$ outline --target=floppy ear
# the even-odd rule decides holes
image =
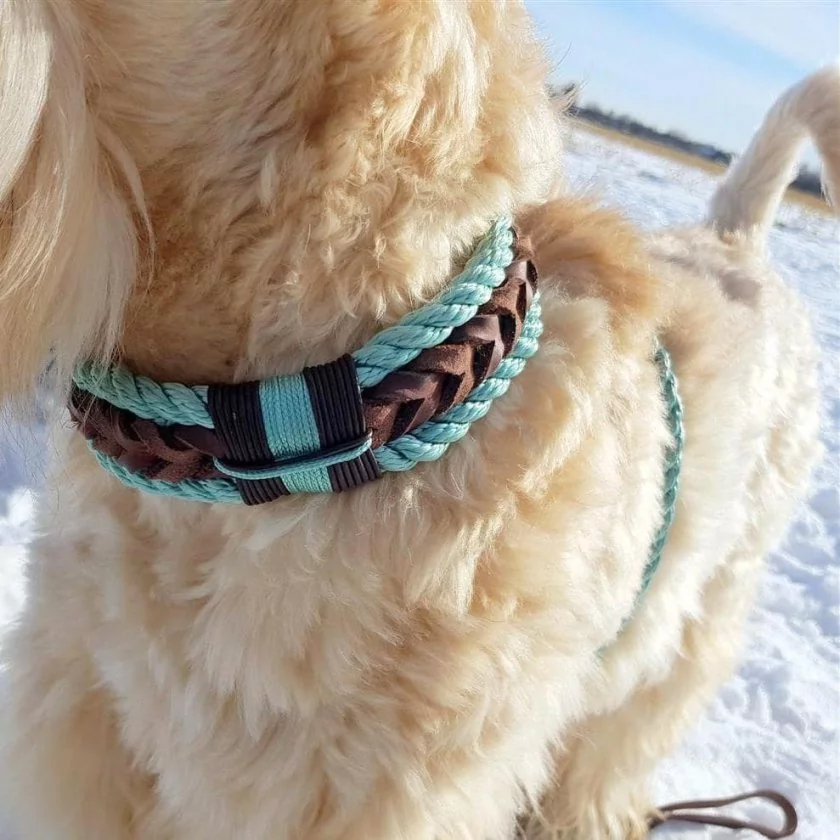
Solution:
[[[65,0],[3,0],[0,4],[0,399],[29,395],[49,356],[57,374],[64,382],[79,356],[109,354],[118,340],[122,309],[135,273],[137,239],[135,221],[140,206],[139,177],[119,145],[92,116],[87,104],[82,41],[70,3]]]

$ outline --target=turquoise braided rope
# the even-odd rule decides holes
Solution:
[[[132,472],[114,459],[95,450],[92,445],[88,444],[90,450],[100,465],[124,484],[132,488],[156,495],[173,497],[188,501],[212,503],[242,503],[242,499],[234,483],[220,479],[188,480],[176,483],[155,479],[147,478]]]
[[[510,355],[503,359],[495,373],[468,395],[465,402],[426,422],[413,432],[405,435],[377,449],[374,453],[382,471],[396,472],[410,470],[419,463],[437,460],[445,453],[449,446],[465,436],[473,423],[487,414],[494,400],[503,395],[508,389],[512,380],[521,372],[527,361],[536,353],[543,328],[541,317],[541,303],[537,294],[534,299],[526,317],[521,334]]]
[[[666,456],[663,495],[663,518],[656,536],[651,547],[651,552],[643,574],[642,585],[637,597],[637,603],[647,591],[659,567],[667,540],[676,515],[676,506],[685,444],[684,411],[670,354],[663,346],[659,345],[655,354],[655,359],[660,369],[660,379],[663,397],[667,411],[668,423],[672,441]]]
[[[192,387],[175,383],[158,383],[148,378],[133,374],[121,367],[103,367],[85,363],[78,366],[74,373],[74,381],[79,388],[121,409],[129,411],[141,418],[155,421],[161,425],[194,425],[212,429],[213,422],[207,407],[207,388],[203,386]]]
[[[360,386],[366,388],[378,384],[390,373],[408,364],[424,350],[442,343],[454,329],[467,323],[490,298],[494,289],[504,281],[506,269],[513,259],[512,247],[514,238],[510,218],[503,218],[494,223],[487,235],[479,244],[463,270],[433,302],[407,315],[397,324],[380,332],[363,347],[353,354]]]

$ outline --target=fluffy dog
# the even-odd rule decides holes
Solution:
[[[520,3],[384,0],[5,0],[0,9],[0,385],[7,400],[24,398],[49,355],[61,382],[80,358],[118,356],[129,368],[162,381],[223,382],[290,372],[351,350],[443,288],[492,219],[509,212],[531,238],[541,273],[545,330],[540,351],[486,419],[442,460],[339,496],[299,496],[254,509],[160,500],[125,488],[98,468],[80,436],[57,423],[55,460],[31,554],[28,604],[5,649],[2,774],[24,840],[422,840],[511,838],[518,818],[527,838],[622,838],[646,834],[648,775],[729,672],[762,558],[781,534],[817,451],[815,353],[800,305],[761,258],[761,245],[805,125],[812,131],[838,184],[838,73],[831,68],[792,93],[717,195],[708,225],[646,242],[618,216],[566,195],[557,184],[561,129],[545,89],[546,67]],[[662,511],[663,456],[669,444],[653,350],[657,338],[671,350],[685,407],[687,444],[677,517],[659,574],[625,630]]]

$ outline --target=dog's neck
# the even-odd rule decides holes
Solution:
[[[131,369],[157,379],[199,383],[222,382],[292,372],[307,364],[325,362],[361,345],[382,326],[392,323],[436,294],[459,269],[478,235],[484,232],[489,221],[477,215],[454,232],[432,225],[390,223],[388,238],[380,242],[377,231],[364,232],[342,249],[307,238],[309,211],[303,207],[290,211],[288,219],[270,226],[263,220],[229,220],[195,211],[181,215],[170,202],[166,207],[151,206],[151,217],[156,244],[155,259],[148,281],[140,284],[128,302],[122,348],[125,362]]]
[[[253,0],[191,0],[177,4],[162,1],[160,19],[138,20],[131,11],[75,0],[90,13],[83,28],[93,31],[90,64],[96,68],[94,111],[136,166],[154,254],[142,261],[126,308],[120,351],[131,368],[155,378],[194,382],[222,381],[285,372],[344,353],[440,290],[493,219],[544,198],[560,157],[556,119],[544,87],[544,67],[538,51],[525,49],[524,14],[515,6],[427,3],[369,7],[339,0],[314,5]]]

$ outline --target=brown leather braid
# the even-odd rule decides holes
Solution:
[[[478,314],[464,326],[453,331],[447,341],[423,352],[407,366],[386,376],[378,385],[363,391],[367,427],[373,432],[373,448],[378,447],[415,429],[431,418],[464,401],[469,393],[495,372],[503,358],[510,353],[519,336],[536,288],[536,273],[531,262],[519,258],[507,268],[505,281],[495,291],[489,302],[480,308]]]
[[[428,420],[463,402],[468,394],[495,372],[503,358],[509,354],[521,333],[524,321],[536,290],[537,273],[530,259],[529,241],[517,235],[514,261],[507,267],[504,281],[468,323],[452,332],[445,342],[422,352],[407,366],[386,376],[378,385],[363,391],[364,416],[374,449],[415,429]],[[69,407],[72,418],[84,436],[98,452],[111,457],[130,470],[149,478],[175,482],[191,479],[216,479],[225,477],[214,466],[214,457],[224,457],[223,446],[214,431],[195,426],[159,426],[78,389],[73,389]]]
[[[74,388],[69,403],[71,417],[84,436],[98,452],[111,457],[130,470],[151,478],[174,482],[190,479],[223,478],[222,474],[215,468],[213,458],[225,455],[215,431],[196,426],[160,426]]]

